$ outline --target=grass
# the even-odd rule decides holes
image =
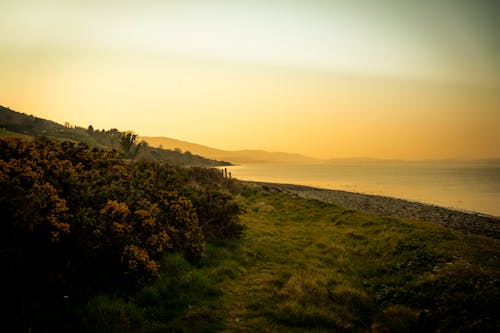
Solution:
[[[18,137],[29,138],[29,136],[22,134],[14,132],[4,129],[0,128],[0,137]]]
[[[318,201],[302,199],[274,192],[257,191],[235,197],[246,210],[241,220],[247,227],[242,240],[208,247],[208,256],[194,266],[176,255],[165,256],[162,277],[155,284],[140,291],[127,305],[117,304],[119,314],[130,313],[130,325],[142,320],[142,326],[134,326],[135,331],[158,332],[385,332],[427,332],[432,331],[455,332],[493,332],[499,330],[500,282],[500,242],[486,237],[467,235],[430,223],[362,214]]]

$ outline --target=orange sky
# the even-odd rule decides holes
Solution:
[[[44,1],[5,0],[0,5],[0,103],[15,110],[64,123],[68,121],[84,127],[131,129],[142,135],[171,137],[229,150],[248,149],[295,152],[325,158],[364,156],[369,157],[415,159],[465,157],[500,157],[500,51],[499,26],[494,14],[499,7],[494,1],[409,1],[404,3],[359,1],[355,4],[338,1],[152,1]]]

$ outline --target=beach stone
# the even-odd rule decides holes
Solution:
[[[316,188],[307,186],[288,184],[281,184],[257,182],[248,182],[266,189],[272,189],[276,192],[282,192],[308,199],[313,199],[341,206],[345,208],[375,215],[415,219],[420,221],[437,223],[449,228],[463,232],[477,234],[497,239],[500,239],[500,218],[484,214],[478,213],[467,212],[445,208],[438,206],[389,197],[336,190]]]

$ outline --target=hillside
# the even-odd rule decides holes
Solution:
[[[88,135],[85,135],[85,131],[78,131],[77,129],[69,128],[55,122],[17,112],[8,108],[0,106],[0,129],[7,130],[11,132],[17,133],[32,137],[37,136],[50,136],[54,138],[62,138],[70,140],[83,141],[88,140]]]
[[[66,140],[86,143],[91,147],[110,149],[114,149],[127,155],[127,159],[131,158],[161,161],[176,165],[203,166],[215,166],[228,165],[231,163],[205,158],[189,152],[182,153],[177,151],[152,147],[146,144],[142,144],[138,141],[132,144],[125,153],[121,142],[123,135],[129,132],[122,132],[116,129],[104,130],[98,130],[90,126],[86,128],[68,125],[64,126],[55,122],[17,112],[6,107],[0,106],[0,136],[12,136],[12,135],[35,138],[36,137],[44,137],[57,140]]]
[[[247,150],[229,151],[217,149],[194,143],[187,142],[165,137],[152,137],[144,136],[140,138],[147,142],[152,146],[170,149],[180,149],[184,151],[189,151],[194,154],[198,154],[212,159],[228,161],[232,163],[306,163],[315,161],[315,159],[298,154],[285,153],[281,152],[269,152],[262,150]]]

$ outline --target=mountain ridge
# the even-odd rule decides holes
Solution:
[[[271,152],[263,150],[253,150],[249,149],[232,151],[219,149],[199,144],[161,136],[141,136],[140,139],[145,141],[152,146],[165,148],[168,149],[179,149],[207,157],[212,159],[228,161],[232,163],[305,163],[316,162],[320,160],[299,154],[280,152]]]

